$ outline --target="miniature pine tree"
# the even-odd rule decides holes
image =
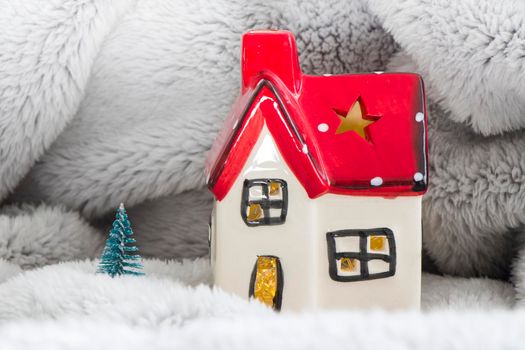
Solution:
[[[143,272],[137,271],[143,268],[141,261],[141,256],[137,254],[130,254],[138,251],[137,247],[133,245],[137,241],[132,237],[133,233],[129,219],[122,202],[118,210],[103,251],[97,271],[97,273],[105,273],[113,277],[124,274],[131,275],[143,275]]]

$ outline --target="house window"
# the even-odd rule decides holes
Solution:
[[[286,181],[279,179],[254,179],[244,181],[241,208],[241,215],[245,223],[249,226],[274,225],[283,224],[286,220],[288,196]]]
[[[356,230],[342,230],[327,233],[329,268],[329,275],[333,280],[341,282],[348,282],[375,279],[389,277],[395,275],[396,261],[396,250],[393,232],[387,228],[380,228],[376,229]]]

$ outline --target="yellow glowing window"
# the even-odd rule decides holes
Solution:
[[[278,182],[272,181],[270,182],[269,183],[269,192],[270,196],[275,196],[280,194],[281,186],[282,185]]]
[[[383,251],[385,248],[385,243],[386,237],[384,236],[370,236],[370,250],[375,251]]]
[[[328,272],[331,279],[338,282],[350,282],[368,280],[389,277],[395,275],[396,265],[396,247],[394,233],[388,228],[375,228],[371,229],[345,229],[326,233],[329,264]]]
[[[260,204],[253,203],[248,205],[247,221],[251,222],[260,220],[263,216],[263,212],[262,208]]]
[[[279,225],[284,223],[287,215],[287,206],[288,194],[286,182],[281,179],[252,179],[244,181],[241,208],[241,212],[242,218],[248,226],[273,225]]]
[[[344,257],[345,258],[340,259],[340,267],[341,271],[350,272],[355,270],[357,266],[357,260],[352,258]]]

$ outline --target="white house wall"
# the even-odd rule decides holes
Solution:
[[[317,254],[319,265],[316,284],[323,286],[318,289],[317,301],[319,308],[330,308],[343,307],[362,308],[379,307],[389,309],[419,308],[420,302],[421,267],[421,197],[398,197],[394,199],[387,199],[379,197],[345,196],[328,194],[314,200],[319,218],[317,228],[320,233],[317,248]],[[340,282],[332,280],[328,274],[328,257],[326,239],[326,232],[330,232],[344,229],[369,229],[386,227],[393,231],[396,249],[396,270],[394,276],[379,279],[355,282]]]
[[[308,308],[338,308],[379,306],[389,308],[419,307],[421,246],[421,197],[401,197],[394,199],[335,195],[329,194],[312,201],[280,155],[268,130],[265,125],[245,166],[226,197],[217,203],[214,211],[215,233],[212,239],[212,259],[216,284],[226,290],[247,298],[251,274],[258,255],[273,255],[279,257],[282,265],[284,282],[282,310],[296,310]],[[397,267],[394,277],[358,282],[338,282],[331,279],[328,273],[328,259],[326,232],[344,229],[365,229],[387,227],[394,232],[397,250]],[[275,178],[286,180],[288,187],[288,213],[284,225],[248,227],[241,218],[240,211],[244,179]]]
[[[313,257],[316,241],[311,221],[314,216],[315,208],[304,189],[289,169],[279,153],[271,136],[265,125],[244,168],[226,197],[216,205],[216,232],[217,236],[215,252],[216,262],[214,268],[215,283],[228,291],[248,297],[250,279],[257,255],[273,255],[279,257],[282,265],[284,281],[282,309],[299,309],[306,305],[313,305],[314,286],[313,281],[316,261]],[[241,199],[244,179],[277,178],[287,182],[289,196],[286,222],[282,225],[248,227],[242,219],[240,213]]]

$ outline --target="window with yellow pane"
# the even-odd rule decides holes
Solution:
[[[395,275],[396,261],[396,251],[394,235],[390,229],[386,228],[376,228],[378,229],[348,230],[341,230],[326,233],[329,264],[329,274],[332,279],[339,282],[347,282],[376,279],[389,277]]]
[[[248,226],[273,225],[283,224],[286,219],[288,200],[288,194],[286,182],[281,179],[253,179],[244,181],[241,208],[241,217]]]

